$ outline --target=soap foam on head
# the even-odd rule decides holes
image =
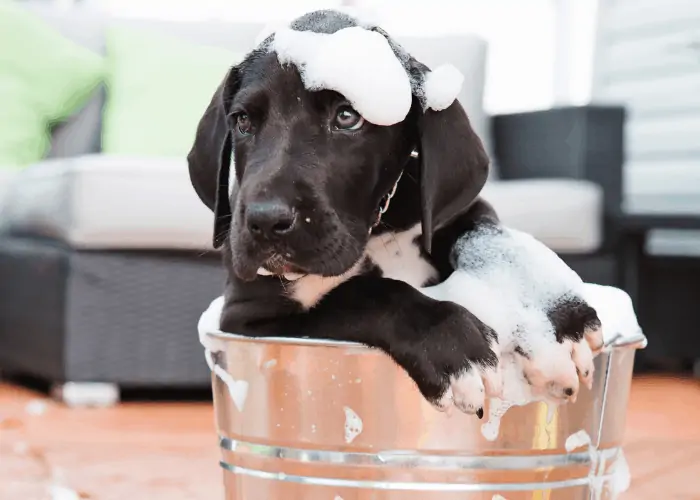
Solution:
[[[438,67],[426,75],[423,87],[427,107],[436,111],[440,111],[449,107],[454,101],[461,89],[464,81],[464,77],[460,71],[454,66],[450,64],[446,64]]]
[[[300,72],[305,88],[311,91],[325,89],[341,93],[365,119],[374,124],[388,126],[402,121],[408,114],[412,101],[411,85],[405,70],[394,54],[385,37],[378,33],[361,27],[349,27],[330,34],[315,33],[310,31],[297,31],[290,28],[281,29],[276,32],[270,48],[276,52],[281,65],[294,64]]]
[[[401,121],[408,115],[414,95],[419,100],[424,111],[429,108],[439,111],[447,108],[456,100],[465,79],[454,65],[443,65],[431,71],[419,64],[397,43],[382,31],[373,17],[354,9],[335,9],[310,13],[284,25],[268,26],[259,34],[256,43],[277,54],[280,64],[294,64],[300,73],[305,86],[309,91],[332,90],[341,93],[366,120],[376,125],[390,126]]]

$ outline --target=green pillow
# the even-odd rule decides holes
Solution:
[[[64,37],[39,17],[11,2],[0,2],[0,165],[13,165],[22,166],[42,159],[48,151],[50,143],[50,129],[53,124],[63,121],[80,109],[88,100],[103,78],[104,64],[102,57]]]
[[[242,60],[243,56],[220,48],[190,43],[175,37],[122,27],[112,27],[107,34],[107,48],[109,71],[107,87],[107,102],[103,118],[102,151],[109,154],[185,157],[192,146],[197,126],[215,91],[229,69]]]

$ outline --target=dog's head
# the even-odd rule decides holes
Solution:
[[[309,90],[295,64],[283,64],[271,45],[274,34],[237,66],[231,68],[214,95],[198,127],[195,141],[188,158],[191,180],[200,198],[215,214],[214,243],[216,248],[229,240],[234,273],[243,280],[253,279],[261,266],[274,274],[297,273],[333,276],[343,274],[362,258],[382,201],[393,188],[414,151],[418,152],[420,167],[421,208],[424,246],[429,253],[433,233],[467,209],[483,186],[488,174],[488,158],[457,99],[440,112],[426,107],[425,96],[413,91],[405,117],[392,125],[377,125],[364,118],[343,94],[329,89]],[[355,25],[354,19],[330,10],[310,14],[292,24],[293,30],[331,33]],[[384,36],[414,82],[421,82],[429,69],[408,55],[380,29],[372,29]]]

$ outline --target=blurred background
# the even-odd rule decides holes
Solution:
[[[492,174],[484,192],[507,224],[531,233],[555,250],[587,281],[619,287],[630,293],[650,346],[638,355],[628,419],[634,498],[700,498],[700,458],[697,416],[700,411],[700,169],[700,2],[694,0],[271,0],[0,0],[0,373],[0,463],[12,465],[0,472],[0,499],[45,498],[35,491],[2,496],[2,481],[12,477],[16,488],[42,485],[66,473],[75,498],[116,498],[152,487],[150,498],[204,498],[212,492],[184,478],[210,474],[216,461],[208,393],[210,376],[194,329],[200,314],[221,291],[223,279],[218,257],[211,247],[212,216],[191,189],[185,159],[198,121],[227,68],[244,58],[264,24],[283,22],[308,10],[346,5],[368,9],[390,33],[428,65],[452,62],[466,75],[460,99],[493,159]],[[91,441],[119,446],[121,472],[96,466]],[[170,471],[147,472],[151,462],[168,463]],[[679,457],[673,439],[692,452]],[[184,437],[179,446],[167,441],[175,432]],[[684,464],[670,469],[660,455]]]

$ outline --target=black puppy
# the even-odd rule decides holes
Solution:
[[[365,121],[339,93],[327,90],[307,91],[295,66],[279,64],[277,56],[263,45],[230,71],[216,92],[199,125],[195,142],[188,157],[191,180],[201,200],[215,212],[214,246],[222,248],[228,276],[220,329],[249,336],[282,336],[320,338],[359,342],[383,350],[408,372],[426,398],[442,410],[454,404],[467,413],[481,415],[484,396],[498,394],[498,341],[493,331],[470,312],[456,303],[431,300],[415,288],[443,282],[453,271],[449,255],[455,241],[481,220],[498,221],[492,207],[477,197],[488,176],[489,160],[459,101],[441,111],[425,110],[416,97],[406,119],[392,126],[377,126]],[[291,26],[328,34],[356,23],[352,18],[326,10],[302,17]],[[417,75],[428,69],[412,57],[408,63]],[[233,176],[229,173],[232,154],[235,165]]]

